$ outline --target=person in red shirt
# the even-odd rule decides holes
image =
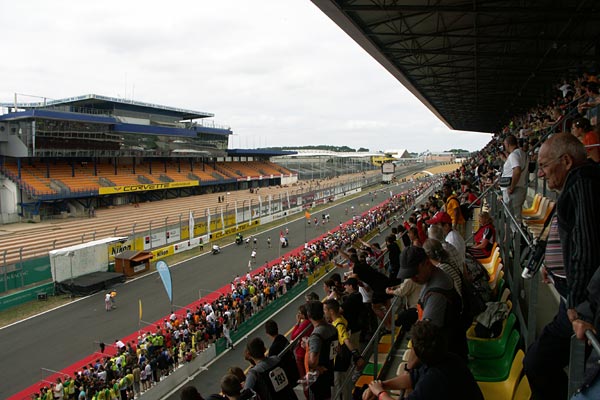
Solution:
[[[486,258],[490,256],[496,237],[496,231],[494,226],[492,217],[490,216],[488,212],[481,212],[479,216],[480,227],[474,236],[474,245],[467,248],[467,252],[479,259]]]
[[[292,341],[299,337],[304,338],[308,338],[311,334],[314,328],[307,316],[307,313],[305,305],[300,305],[296,317],[296,324],[295,324],[290,337]],[[294,353],[299,374],[300,377],[306,377],[306,371],[305,365],[306,348],[302,346],[302,339],[299,339],[299,341],[294,349]],[[308,326],[309,328],[305,331]],[[308,395],[307,391],[305,394]]]

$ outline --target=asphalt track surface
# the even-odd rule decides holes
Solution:
[[[47,370],[59,371],[64,369],[99,350],[98,341],[110,344],[139,330],[138,299],[143,302],[143,321],[157,322],[170,314],[171,308],[168,297],[158,274],[154,273],[124,283],[117,287],[116,310],[105,312],[103,292],[79,299],[69,304],[4,328],[0,330],[0,398],[7,398],[38,382],[50,374]],[[207,253],[171,267],[174,306],[185,306],[229,284],[238,273],[242,277],[248,270],[251,248],[232,244],[224,247],[218,256]],[[257,267],[304,244],[305,228],[308,240],[319,236],[351,218],[353,212],[358,215],[386,199],[391,189],[395,195],[410,186],[408,182],[397,186],[385,187],[379,191],[373,203],[367,189],[363,195],[347,201],[342,201],[322,211],[315,212],[312,216],[320,219],[322,212],[331,215],[328,226],[305,226],[304,215],[288,220],[281,220],[281,225],[257,234]],[[215,375],[204,373],[198,376],[203,382],[210,381],[211,387],[198,383],[203,393],[212,393],[204,390],[204,385],[211,391],[226,370],[215,366]],[[224,365],[245,365],[239,347],[222,358]],[[277,245],[280,230],[289,229],[289,248],[279,249]],[[289,319],[281,322],[282,334],[293,324],[294,312],[288,310]],[[268,248],[266,239],[271,236],[273,248]],[[245,232],[245,237],[257,230]],[[348,207],[348,215],[344,214]]]

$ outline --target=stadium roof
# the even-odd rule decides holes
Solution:
[[[267,156],[271,157],[278,156],[282,156],[293,155],[297,153],[294,151],[277,150],[259,149],[231,149],[227,151],[228,156]]]
[[[160,110],[178,118],[182,120],[214,117],[214,114],[210,113],[185,109],[126,99],[105,96],[93,94],[84,95],[62,99],[50,100],[46,100],[42,102],[30,103],[16,103],[17,108],[26,109],[34,109],[53,108],[63,106],[69,106],[92,109],[106,110],[106,106],[125,105],[129,108],[137,111],[144,112],[155,110]],[[0,107],[12,108],[16,105],[13,103],[0,103]]]
[[[546,102],[560,93],[554,87],[566,74],[581,73],[582,66],[589,67],[597,61],[600,51],[597,47],[600,34],[600,4],[594,0],[546,0],[530,1],[510,0],[488,1],[440,0],[436,1],[410,0],[312,0],[321,10],[383,66],[450,128],[460,130],[493,132],[505,125],[510,117],[521,114],[541,102]]]
[[[326,157],[349,158],[358,158],[378,156],[382,156],[385,154],[378,152],[338,152],[327,150],[313,150],[299,149],[297,150],[291,150],[296,154],[290,154],[289,157],[299,158],[304,157]]]

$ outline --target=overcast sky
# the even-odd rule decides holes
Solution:
[[[428,150],[440,151],[452,148],[480,149],[490,140],[489,134],[451,131],[384,69],[308,0],[290,0],[112,1],[25,1],[3,1],[0,5],[0,34],[3,39],[3,53],[0,65],[0,102],[11,102],[17,93],[56,99],[92,93],[215,113],[215,123],[230,126],[235,134],[230,140],[230,148],[245,148],[326,144],[368,148],[372,151],[405,148],[412,152]],[[21,101],[39,101],[37,97],[18,96]]]

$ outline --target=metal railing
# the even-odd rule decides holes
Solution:
[[[569,376],[568,399],[570,399],[581,388],[585,381],[586,347],[585,341],[577,339],[577,338],[574,334],[571,338],[570,348],[569,369],[568,368]],[[590,359],[600,359],[600,344],[594,334],[591,330],[586,330],[585,335],[587,340],[591,344],[592,354],[590,355]]]

